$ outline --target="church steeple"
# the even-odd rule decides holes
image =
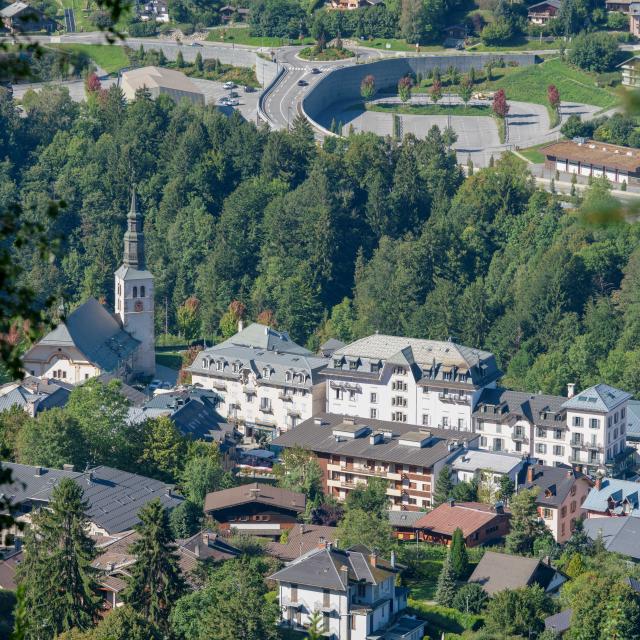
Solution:
[[[145,270],[143,222],[142,217],[137,206],[137,199],[135,185],[132,188],[130,209],[127,216],[127,230],[124,236],[124,249],[123,266],[141,270]]]

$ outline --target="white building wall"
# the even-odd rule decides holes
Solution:
[[[72,384],[76,384],[99,375],[103,372],[87,361],[83,355],[74,347],[70,347],[62,349],[45,345],[37,345],[30,353],[30,358],[22,363],[27,374],[42,378],[55,378]]]

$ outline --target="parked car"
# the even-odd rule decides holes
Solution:
[[[234,91],[230,91],[229,96],[231,98],[238,98],[239,96],[239,94],[238,93]]]
[[[219,97],[218,103],[219,105],[224,106],[228,106],[230,102],[230,98],[224,96],[220,98]]]
[[[190,46],[195,47],[202,47],[203,45],[201,43],[197,42],[192,42]]]
[[[224,88],[229,90],[235,88],[236,84],[230,81],[226,81],[223,86]]]
[[[311,71],[312,74],[320,74],[321,72],[321,70],[317,68],[312,68]]]
[[[307,86],[308,84],[309,83],[305,80],[303,79],[299,79],[297,83],[298,86]]]
[[[238,106],[239,104],[239,100],[236,98],[230,98],[227,103],[229,107],[230,106]]]
[[[255,88],[251,86],[247,85],[246,84],[243,88],[244,92],[247,93],[251,93],[255,91]]]
[[[159,379],[154,379],[149,385],[149,391],[153,392],[154,391],[160,387],[162,383]]]

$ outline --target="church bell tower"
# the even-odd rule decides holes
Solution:
[[[115,312],[124,330],[141,343],[134,356],[132,375],[151,376],[155,375],[155,338],[154,315],[154,284],[152,274],[146,270],[144,248],[143,220],[138,208],[135,186],[132,190],[130,209],[127,216],[127,229],[124,235],[124,250],[123,263],[115,273]]]

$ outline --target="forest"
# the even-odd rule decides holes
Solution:
[[[40,223],[55,246],[54,259],[43,259],[36,248],[14,247],[14,259],[21,268],[22,283],[34,289],[43,303],[53,296],[48,312],[55,321],[92,295],[113,306],[113,273],[122,259],[122,237],[132,183],[136,184],[145,223],[148,268],[155,274],[157,333],[213,341],[233,329],[233,313],[271,323],[314,349],[331,335],[346,341],[375,332],[456,341],[494,351],[505,374],[505,384],[517,389],[561,393],[569,381],[583,387],[601,380],[640,393],[640,248],[638,223],[621,220],[603,224],[582,213],[595,203],[606,207],[611,198],[607,183],[594,182],[582,201],[562,202],[555,196],[537,189],[523,162],[511,154],[466,178],[436,127],[421,140],[408,135],[400,142],[367,134],[353,134],[344,139],[329,138],[319,147],[307,122],[299,117],[290,130],[273,132],[217,110],[142,96],[127,106],[117,88],[92,93],[84,104],[73,103],[63,87],[50,87],[25,99],[26,117],[22,117],[6,91],[0,101],[0,208],[21,205],[28,221]],[[64,205],[54,219],[48,215],[52,199]]]

